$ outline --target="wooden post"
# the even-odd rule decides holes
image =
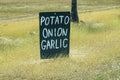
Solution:
[[[77,0],[72,0],[72,1],[71,14],[71,21],[74,22],[79,23],[79,21],[77,9]]]

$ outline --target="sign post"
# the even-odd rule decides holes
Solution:
[[[41,59],[47,59],[60,56],[69,56],[69,48],[70,44],[69,46],[70,40],[70,12],[41,12],[40,14],[39,12],[40,32],[40,53]]]

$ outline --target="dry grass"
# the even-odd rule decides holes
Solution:
[[[58,0],[60,1],[56,0],[43,0],[45,1],[41,0],[0,0],[0,21],[3,20],[19,19],[21,18],[35,16],[33,17],[37,17],[39,12],[48,11],[46,12],[51,11],[70,11],[71,9],[71,0]],[[120,7],[119,4],[120,4],[119,0],[108,0],[110,1],[102,0],[78,0],[78,10],[79,12],[94,11],[98,10],[99,12],[99,10],[108,9],[119,7]]]
[[[77,24],[71,23],[71,32],[70,53],[70,57],[68,58],[59,58],[48,60],[43,60],[39,59],[39,32],[38,28],[39,26],[38,19],[34,19],[28,20],[28,19],[21,21],[14,21],[16,22],[11,21],[3,23],[0,24],[1,35],[0,40],[0,80],[118,80],[120,79],[119,75],[120,75],[120,45],[120,19],[119,17],[120,9],[114,9],[112,10],[104,11],[92,12],[84,13],[79,15],[80,19],[84,21],[86,23],[84,24]]]

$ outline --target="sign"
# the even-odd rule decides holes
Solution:
[[[41,55],[40,53],[42,59],[46,59],[55,57],[60,56],[69,56],[69,50],[70,34],[70,12],[41,12],[40,14],[39,12],[40,28],[40,51]]]

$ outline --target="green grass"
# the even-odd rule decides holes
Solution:
[[[79,15],[80,19],[84,21],[86,23],[78,23],[80,24],[71,23],[71,27],[70,46],[70,57],[68,58],[59,58],[47,60],[41,60],[39,56],[39,23],[37,18],[31,19],[27,19],[15,21],[10,21],[2,23],[0,23],[0,33],[1,31],[0,38],[0,80],[119,80],[120,70],[120,39],[120,10],[119,8],[117,9],[113,9],[109,10],[92,12],[80,13]]]

